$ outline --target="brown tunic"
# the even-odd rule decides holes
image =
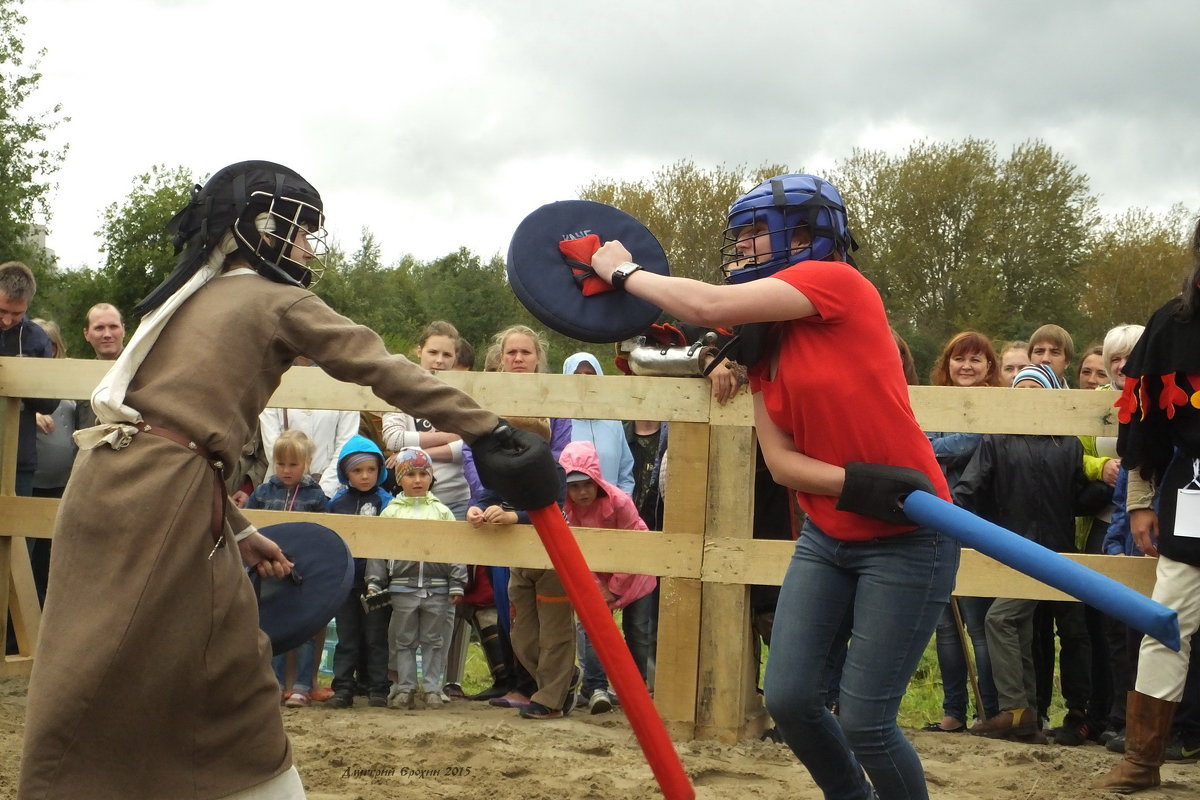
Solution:
[[[130,446],[118,451],[105,446],[81,452],[61,504],[56,527],[48,593],[29,692],[18,799],[131,798],[218,798],[269,780],[292,765],[267,638],[257,627],[257,606],[235,545],[224,547],[209,559],[213,473],[206,461],[181,446],[153,435],[137,434]],[[250,274],[218,278],[192,296],[172,317],[132,381],[125,400],[149,422],[183,433],[229,464],[235,464],[257,418],[295,356],[307,354],[337,379],[372,387],[381,399],[471,441],[495,427],[497,417],[401,356],[390,355],[376,334],[335,313],[313,294]],[[227,534],[245,527],[244,517],[229,504]]]

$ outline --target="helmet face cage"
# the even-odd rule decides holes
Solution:
[[[325,269],[323,257],[328,252],[323,211],[309,202],[282,194],[287,188],[279,185],[275,193],[260,190],[250,193],[246,209],[233,229],[243,251],[257,262],[256,270],[272,279],[309,288],[318,282]],[[302,231],[304,238],[296,242]]]
[[[840,195],[831,184],[810,175],[785,175],[769,179],[738,199],[731,207],[721,249],[723,272],[728,283],[741,283],[771,275],[788,266],[807,260],[822,260],[836,253],[847,254],[853,245]],[[768,235],[769,246],[766,252],[742,253],[737,244],[753,237],[756,228]],[[793,250],[792,243],[796,230],[807,230],[810,243],[800,250]]]

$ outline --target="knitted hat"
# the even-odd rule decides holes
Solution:
[[[416,471],[426,471],[432,475],[432,461],[427,452],[418,447],[405,447],[396,453],[395,462],[395,476],[397,481],[409,473]]]
[[[1026,380],[1036,381],[1042,388],[1053,389],[1060,389],[1064,387],[1050,366],[1043,364],[1023,366],[1013,378],[1012,386],[1016,387],[1019,382]]]
[[[342,461],[342,469],[348,472],[357,466],[370,460],[380,466],[381,459],[378,454],[367,451],[360,451],[348,454]]]

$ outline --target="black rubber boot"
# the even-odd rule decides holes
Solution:
[[[480,630],[481,646],[493,678],[493,686],[467,698],[474,701],[485,701],[503,696],[512,690],[514,677],[512,648],[506,633],[499,625],[492,625]]]

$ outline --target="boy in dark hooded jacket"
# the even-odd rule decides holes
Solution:
[[[335,617],[338,639],[334,654],[333,696],[324,705],[335,708],[350,708],[358,683],[365,683],[370,707],[386,707],[389,688],[387,634],[390,618],[390,608],[384,607],[367,613],[359,599],[366,590],[365,573],[366,559],[355,558],[355,580],[348,595]],[[382,452],[371,440],[357,434],[345,444],[339,456],[337,469],[339,480],[346,486],[330,500],[329,512],[377,517],[393,497],[380,487],[387,475]]]

